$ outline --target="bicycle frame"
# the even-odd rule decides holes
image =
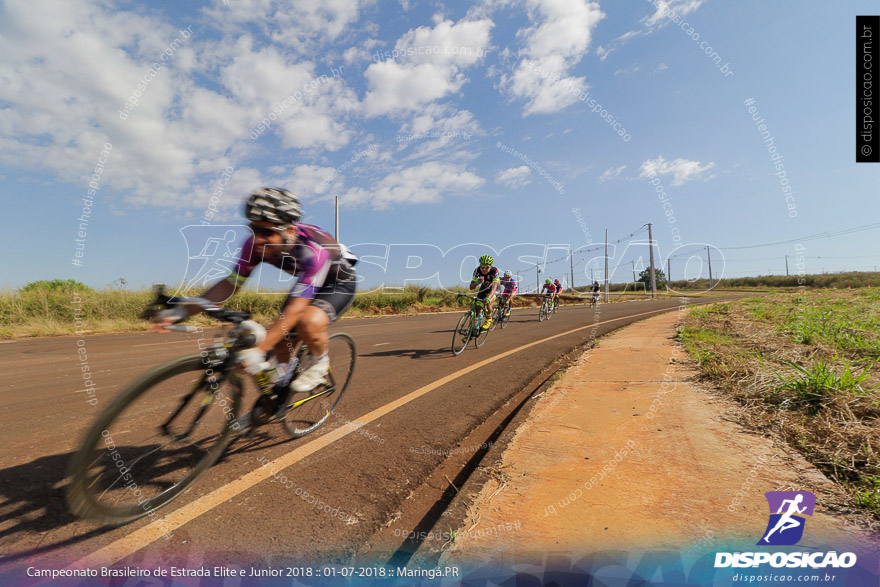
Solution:
[[[486,314],[488,311],[488,303],[484,300],[479,299],[475,296],[464,296],[473,298],[470,310],[468,311],[476,317],[482,317],[480,321],[475,320],[474,323],[473,333],[474,335],[478,334],[483,322],[486,318]]]

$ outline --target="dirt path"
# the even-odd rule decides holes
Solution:
[[[693,368],[683,363],[685,354],[671,338],[683,313],[675,312],[631,325],[601,340],[545,394],[503,454],[493,479],[481,489],[468,522],[456,532],[455,544],[443,557],[443,563],[515,562],[556,553],[575,555],[602,550],[636,551],[661,548],[698,555],[744,545],[751,551],[768,523],[768,506],[763,493],[774,490],[809,490],[817,495],[816,513],[807,522],[801,549],[826,545],[870,545],[867,516],[849,509],[842,491],[796,453],[768,438],[746,431],[730,419],[730,403],[696,389]]]

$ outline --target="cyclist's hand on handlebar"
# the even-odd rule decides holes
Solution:
[[[151,329],[154,332],[161,332],[165,331],[167,327],[177,323],[189,316],[182,307],[176,307],[178,308],[156,311],[153,317],[153,323]]]
[[[255,375],[269,367],[266,361],[266,353],[255,347],[251,347],[238,352],[239,366],[249,374]]]

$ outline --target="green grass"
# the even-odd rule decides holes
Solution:
[[[864,367],[859,374],[856,374],[852,364],[845,358],[835,357],[829,361],[818,359],[809,366],[805,367],[794,362],[787,363],[794,371],[793,376],[784,376],[776,373],[780,383],[776,391],[790,391],[813,412],[817,411],[821,405],[834,395],[843,395],[848,394],[863,395],[876,390],[878,386],[866,389],[862,386],[869,380],[869,372],[874,363]]]
[[[767,276],[749,277],[715,280],[715,289],[736,288],[774,289],[779,288],[828,288],[845,289],[849,287],[855,288],[880,287],[880,272],[844,272],[846,273],[814,274],[798,276],[773,275]],[[700,279],[694,282],[674,281],[669,285],[674,289],[681,291],[693,290],[698,291],[708,289],[709,285],[708,279]]]
[[[145,289],[134,291],[118,287],[94,290],[72,280],[57,280],[50,282],[37,282],[17,290],[0,290],[0,337],[65,335],[80,332],[92,333],[146,330],[149,326],[146,321],[138,319],[138,315],[154,297],[152,290]],[[457,292],[473,293],[463,289],[446,290],[412,286],[399,289],[358,293],[347,316],[361,316],[458,310],[471,302],[466,299],[456,300]],[[287,293],[261,293],[251,290],[243,290],[223,304],[232,309],[250,312],[256,321],[266,322],[276,319]],[[515,308],[534,304],[530,297],[517,296],[514,301]],[[193,324],[209,325],[213,322],[203,315],[190,319]],[[175,288],[167,288],[172,294]]]
[[[717,351],[717,347],[725,345],[732,345],[736,343],[735,339],[723,333],[711,329],[691,326],[681,326],[678,332],[678,338],[685,348],[696,360],[703,369],[714,376],[721,376],[726,371],[726,367],[720,355]],[[704,311],[709,308],[699,308]],[[693,310],[691,314],[697,311]]]
[[[730,305],[727,303],[719,303],[699,307],[691,311],[691,315],[701,318],[707,317],[714,314],[727,314],[730,309]]]
[[[850,484],[848,488],[856,495],[857,502],[862,506],[873,511],[880,511],[880,476],[866,476],[860,485],[854,485]]]
[[[777,294],[702,307],[691,311],[680,328],[678,338],[701,370],[723,393],[740,402],[742,409],[737,412],[743,424],[764,434],[778,435],[849,492],[854,501],[880,517],[880,371],[876,366],[880,359],[880,288],[852,290],[825,289]]]

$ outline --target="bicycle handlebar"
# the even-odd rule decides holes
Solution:
[[[251,317],[250,312],[229,310],[205,298],[199,297],[174,297],[165,295],[164,286],[160,285],[155,288],[156,297],[141,314],[141,318],[148,319],[154,317],[156,312],[156,307],[168,309],[182,306],[195,305],[215,319],[238,324]],[[189,332],[194,330],[183,330]]]

